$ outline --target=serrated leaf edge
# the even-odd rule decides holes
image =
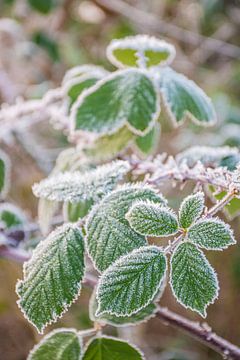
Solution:
[[[89,64],[83,64],[85,65],[81,65],[73,67],[66,71],[64,76],[63,78],[62,85],[65,85],[67,81],[68,81],[74,78],[74,77],[86,74],[90,74],[94,72],[97,73],[105,75],[108,75],[109,73],[107,70],[100,66]]]
[[[52,331],[42,338],[39,343],[35,344],[33,348],[30,351],[26,360],[30,360],[33,358],[31,358],[35,351],[36,351],[50,338],[56,334],[63,332],[74,332],[76,335],[78,339],[80,347],[80,356],[79,360],[81,360],[83,355],[83,342],[81,337],[78,333],[76,329],[72,328],[59,328]]]
[[[102,79],[96,82],[96,84],[89,88],[84,90],[73,105],[71,109],[70,116],[70,133],[74,134],[79,133],[86,130],[75,129],[75,120],[78,109],[81,106],[85,99],[87,97],[99,89],[103,85],[107,82],[112,80],[118,76],[124,73],[133,72],[138,72],[143,74],[149,79],[152,84],[155,91],[156,99],[156,112],[152,114],[152,118],[147,127],[144,131],[138,130],[129,123],[127,119],[124,119],[120,124],[110,131],[102,131],[95,134],[97,138],[104,135],[111,135],[115,133],[125,125],[129,128],[130,131],[136,135],[143,136],[147,134],[152,128],[159,117],[161,109],[161,104],[159,92],[155,82],[153,78],[152,78],[147,70],[135,68],[128,68],[123,70],[118,70],[114,72]]]
[[[202,202],[203,203],[202,207],[202,211],[199,214],[195,219],[194,224],[198,218],[199,219],[200,215],[201,216],[203,209],[204,211],[205,196],[203,191],[199,191],[193,194],[191,194],[184,198],[180,205],[179,212],[179,223],[181,227],[180,217],[182,210],[182,209],[186,202],[194,196],[194,197],[198,197]]]
[[[128,316],[134,315],[135,314],[150,304],[161,289],[161,287],[166,278],[166,275],[168,271],[168,263],[166,255],[164,253],[163,248],[159,247],[155,245],[146,245],[135,249],[126,255],[124,255],[119,258],[112,264],[102,273],[98,283],[96,293],[96,297],[98,301],[98,307],[95,314],[96,316],[105,314],[106,313],[113,315],[117,317]],[[101,302],[98,296],[98,289],[102,278],[108,270],[111,270],[118,262],[122,262],[124,258],[131,256],[134,253],[139,251],[143,249],[144,248],[156,248],[160,253],[160,250],[165,259],[166,266],[164,274],[161,280],[159,285],[150,299],[142,306],[135,310],[130,313],[121,313],[116,314],[115,312],[108,310],[100,311],[101,303]]]
[[[123,339],[111,336],[105,335],[101,335],[103,336],[95,336],[90,339],[86,344],[84,348],[84,350],[82,358],[84,357],[85,353],[87,350],[89,346],[94,340],[99,339],[110,339],[115,341],[119,341],[127,344],[133,348],[137,351],[138,351],[142,359],[142,360],[146,360],[146,359],[143,352],[135,345],[130,342],[130,341]]]
[[[214,303],[217,298],[218,300],[219,290],[220,290],[219,283],[216,271],[215,270],[211,265],[205,255],[199,247],[195,244],[190,241],[183,241],[186,243],[190,243],[194,245],[198,250],[201,254],[202,256],[205,260],[210,266],[213,276],[216,282],[216,291],[215,295],[211,301],[209,301],[204,307],[203,312],[202,314],[199,310],[195,309],[188,305],[185,305],[182,301],[178,299],[173,288],[172,281],[171,282],[172,275],[171,277],[172,271],[172,260],[173,256],[177,251],[177,250],[182,244],[181,242],[174,250],[171,256],[170,261],[170,274],[169,283],[173,294],[176,301],[186,309],[189,309],[193,311],[198,313],[201,317],[205,318],[207,317],[207,313],[206,310],[208,306]]]

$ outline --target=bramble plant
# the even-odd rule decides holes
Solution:
[[[1,255],[24,260],[22,279],[17,282],[18,305],[28,321],[42,334],[48,325],[57,322],[79,296],[85,283],[93,288],[89,305],[89,315],[94,324],[93,328],[83,331],[63,328],[52,331],[41,340],[29,354],[28,360],[61,359],[107,360],[118,359],[144,360],[144,354],[132,344],[103,334],[105,324],[119,326],[136,325],[155,316],[187,332],[225,356],[234,359],[240,359],[240,349],[198,324],[194,323],[159,306],[165,287],[169,283],[174,297],[184,307],[198,313],[204,319],[207,315],[207,307],[216,301],[220,292],[217,274],[205,255],[205,250],[223,250],[236,243],[231,227],[216,215],[220,210],[230,211],[231,218],[238,215],[240,186],[238,162],[239,151],[226,147],[213,149],[201,147],[193,148],[174,157],[161,154],[152,157],[159,143],[161,115],[170,120],[176,127],[189,120],[200,126],[210,126],[216,122],[216,114],[210,99],[196,84],[170,67],[175,55],[174,47],[164,41],[143,35],[111,41],[107,49],[107,58],[117,69],[113,74],[100,67],[91,65],[78,66],[66,72],[61,88],[50,91],[40,100],[35,100],[1,109],[0,118],[19,118],[42,110],[54,126],[67,134],[72,147],[60,153],[52,173],[45,179],[33,185],[33,193],[39,200],[39,223],[43,238],[39,243],[26,247],[32,230],[28,228],[28,222],[21,210],[6,202],[0,205],[1,231]],[[173,210],[159,188],[165,180],[182,183],[188,181],[197,184],[190,195],[184,198],[178,210]],[[0,189],[2,198],[6,196],[9,173],[9,161],[7,155],[0,152]],[[57,227],[51,232],[55,217],[61,205],[63,215]],[[215,204],[208,209],[206,205],[206,195],[214,199]],[[92,266],[86,266],[86,256],[90,258]],[[86,345],[85,337],[92,337]]]

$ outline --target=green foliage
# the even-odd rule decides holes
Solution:
[[[155,303],[151,303],[136,313],[130,316],[118,316],[105,313],[99,316],[95,316],[97,309],[98,305],[95,291],[93,291],[92,295],[89,302],[89,315],[91,320],[95,322],[96,321],[99,323],[104,324],[108,324],[119,327],[125,326],[136,325],[143,322],[148,320],[154,316],[156,312],[157,308],[156,304]],[[157,298],[159,297],[158,295]]]
[[[45,326],[53,322],[56,322],[58,317],[60,317],[78,296],[81,288],[81,283],[84,273],[84,243],[82,233],[75,225],[65,224],[57,229],[48,236],[46,240],[40,242],[33,252],[31,259],[24,264],[24,279],[18,282],[16,290],[19,297],[18,304],[27,319],[42,333]]]
[[[193,244],[189,242],[182,242],[175,250],[171,259],[171,287],[176,298],[183,306],[199,313],[201,316],[206,317],[206,309],[208,305],[214,302],[218,295],[218,281],[215,272],[202,252]]]
[[[151,303],[156,295],[159,291],[164,280],[167,268],[167,263],[166,258],[161,249],[155,246],[145,246],[135,250],[119,259],[108,268],[103,274],[100,279],[97,291],[98,308],[96,314],[96,316],[106,313],[118,316],[129,316],[138,312]]]
[[[10,203],[3,203],[1,204],[0,205],[0,221],[3,227],[8,229],[15,228],[23,227],[24,223],[26,223],[26,218],[24,214],[21,209]]]
[[[34,33],[32,38],[33,42],[46,51],[51,59],[54,61],[60,61],[60,55],[58,43],[49,35],[43,31],[38,31]],[[51,4],[51,1],[48,0],[48,4]],[[44,2],[44,0],[40,2],[43,4]],[[33,1],[33,0],[29,0],[32,1]],[[34,0],[35,1],[36,3],[36,0]]]
[[[158,117],[160,109],[159,96],[153,82],[147,73],[136,69],[126,69],[128,70],[119,71],[111,75],[100,81],[94,86],[80,95],[77,101],[72,108],[71,117],[74,130],[86,130],[101,135],[108,133],[113,133],[120,128],[127,124],[133,133],[140,135],[145,135],[151,129]]]
[[[9,160],[7,156],[4,152],[0,151],[0,196],[4,196],[6,194],[8,187],[8,182],[10,181],[9,176],[10,161]]]
[[[188,236],[189,240],[203,248],[210,250],[221,250],[226,248],[231,245],[235,244],[236,242],[234,238],[233,233],[229,225],[225,223],[219,219],[215,218],[208,219],[202,219],[197,222],[191,226],[188,232]]]
[[[179,223],[182,228],[186,229],[192,225],[200,216],[204,208],[204,195],[201,191],[197,193],[189,196],[185,198],[181,204],[179,211]]]
[[[93,201],[91,200],[87,200],[89,201],[84,201],[77,203],[72,203],[68,202],[64,203],[63,210],[64,220],[68,222],[75,222],[87,215],[87,214],[92,206],[93,205]]]
[[[156,149],[160,137],[161,129],[160,124],[157,122],[156,124],[151,131],[150,131],[144,136],[138,136],[135,141],[136,146],[138,150],[139,150],[141,154],[146,155],[152,154]]]
[[[52,359],[59,360],[79,360],[82,350],[82,345],[79,337],[75,329],[67,329],[61,328],[51,332],[41,340],[39,344],[34,347],[30,353],[27,360],[48,360]]]
[[[107,196],[93,208],[88,217],[86,226],[87,238],[87,250],[97,270],[103,271],[117,259],[121,256],[126,254],[136,248],[146,245],[146,240],[144,236],[140,235],[133,230],[126,219],[125,216],[134,202],[141,200],[149,200],[160,203],[165,203],[165,201],[161,195],[156,193],[152,188],[140,184],[134,185],[124,186],[113,192]]]
[[[48,14],[56,5],[57,1],[55,0],[28,0],[29,5],[35,10],[43,14]]]
[[[141,201],[135,204],[131,207],[129,211],[126,215],[126,219],[128,220],[131,227],[138,233],[142,235],[153,236],[167,236],[172,235],[176,233],[178,229],[178,221],[176,215],[168,208],[162,205],[154,203]]]
[[[87,346],[86,350],[83,356],[83,360],[116,360],[120,359],[133,360],[144,360],[142,353],[134,346],[129,344],[129,343],[119,339],[111,337],[101,336],[102,337],[97,337],[91,340]]]
[[[117,183],[129,170],[129,164],[125,161],[116,161],[109,164],[100,166],[96,169],[83,172],[68,172],[54,176],[50,176],[50,177],[33,186],[33,191],[36,196],[53,201],[66,201],[74,203],[88,200],[97,201],[104,195],[115,187]]]
[[[216,120],[216,114],[210,99],[206,95],[194,82],[188,79],[183,75],[176,72],[170,68],[165,68],[158,77],[159,88],[161,92],[165,110],[171,119],[178,124],[183,122],[187,119],[189,119],[200,125],[208,126],[214,124]]]

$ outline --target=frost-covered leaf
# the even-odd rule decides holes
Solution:
[[[99,78],[99,76],[105,76],[110,73],[109,72],[103,68],[104,67],[88,64],[84,64],[86,65],[82,65],[76,66],[70,69],[65,73],[62,84],[65,86],[67,82],[77,77],[94,74],[97,74]]]
[[[102,337],[97,337],[90,340],[90,341],[87,345],[87,347],[83,356],[83,360],[123,360],[144,360],[144,357],[140,350],[131,344],[127,342],[113,337],[101,336]]]
[[[150,67],[162,65],[166,65],[171,63],[175,56],[175,50],[174,46],[162,40],[152,37],[145,35],[139,35],[135,36],[130,36],[122,39],[112,40],[107,49],[107,56],[110,62],[116,66],[120,68],[129,67]]]
[[[119,71],[106,77],[105,79],[98,81],[96,85],[83,92],[73,106],[71,113],[71,118],[73,130],[86,130],[100,135],[111,134],[115,132],[126,124],[130,128],[132,132],[138,135],[145,135],[152,127],[159,116],[160,108],[159,96],[157,91],[155,85],[147,73],[136,69],[130,69]]]
[[[126,125],[114,133],[110,135],[105,135],[97,138],[93,145],[85,150],[85,151],[88,156],[92,157],[96,160],[107,160],[112,158],[118,154],[123,150],[134,140],[135,136],[128,128]],[[152,131],[148,132],[151,133]]]
[[[151,154],[156,150],[159,140],[161,131],[160,124],[159,125],[158,121],[151,131],[149,131],[149,133],[142,137],[143,136],[138,136],[135,141],[136,146],[138,150],[139,150],[141,154],[146,156],[147,155]]]
[[[134,204],[130,209],[126,215],[126,219],[128,220],[131,227],[138,233],[142,235],[151,236],[165,236],[172,235],[176,233],[178,229],[178,222],[177,217],[172,210],[163,205],[149,202],[140,201]]]
[[[90,319],[94,322],[97,321],[98,323],[107,324],[119,327],[123,326],[136,325],[140,323],[148,320],[154,316],[157,310],[157,306],[155,303],[151,303],[142,309],[138,312],[130,316],[119,316],[113,315],[106,313],[98,317],[95,315],[98,305],[96,297],[96,293],[97,292],[93,291],[89,303],[89,315]]]
[[[9,184],[10,180],[9,178],[10,162],[7,156],[4,152],[0,151],[0,195],[3,196],[5,195],[8,189]]]
[[[97,308],[96,316],[97,316],[107,313],[118,316],[129,316],[138,312],[151,303],[158,292],[164,280],[167,268],[167,263],[166,258],[161,249],[155,246],[145,246],[135,250],[119,259],[108,268],[103,274],[99,281],[97,292],[98,310]]]
[[[201,215],[204,208],[204,196],[203,192],[198,192],[198,193],[190,195],[183,200],[180,207],[179,212],[179,223],[181,227],[185,229],[192,225],[200,216]]]
[[[57,174],[69,171],[74,171],[78,170],[80,171],[84,171],[88,170],[89,166],[88,160],[84,154],[76,147],[77,148],[68,148],[62,151],[58,156],[56,160],[56,164],[51,173],[51,175],[57,175]]]
[[[199,313],[201,316],[206,317],[206,309],[208,305],[214,302],[218,295],[218,281],[215,272],[202,252],[193,244],[189,242],[183,242],[175,249],[171,259],[171,286],[174,294],[177,299],[183,306]]]
[[[66,201],[74,203],[89,200],[97,201],[104,195],[115,187],[117,183],[129,170],[129,166],[128,162],[119,160],[106,165],[99,166],[98,168],[84,172],[69,172],[50,177],[33,186],[33,191],[36,196],[39,197],[54,201]]]
[[[159,75],[158,82],[162,97],[165,109],[170,118],[174,121],[175,124],[179,124],[188,119],[192,120],[199,125],[206,126],[213,125],[216,121],[216,114],[211,101],[203,91],[202,89],[198,87],[195,83],[187,78],[183,75],[176,72],[170,68],[164,68]]]
[[[38,221],[40,229],[43,235],[47,235],[49,232],[51,228],[51,224],[53,219],[53,217],[57,211],[59,206],[58,202],[50,201],[46,199],[42,198],[40,198],[38,204]]]
[[[200,161],[207,167],[213,167],[220,166],[221,160],[227,156],[234,156],[238,154],[239,150],[236,148],[232,148],[228,146],[217,147],[203,146],[193,146],[189,148],[178,154],[176,158],[178,163],[182,163],[185,162],[188,166],[193,167],[199,161]]]
[[[68,222],[75,222],[87,215],[87,214],[90,210],[93,204],[93,202],[92,200],[89,200],[85,201],[76,203],[72,203],[68,202],[64,203],[63,208],[63,216],[65,221]]]
[[[90,213],[86,224],[87,240],[87,246],[88,252],[95,266],[99,271],[103,271],[117,259],[121,256],[130,252],[134,249],[146,245],[146,241],[145,237],[135,232],[130,226],[125,217],[126,214],[134,202],[141,200],[151,200],[151,201],[165,204],[164,198],[150,187],[144,186],[141,184],[125,186],[111,193],[95,206]]]
[[[229,225],[217,218],[211,218],[209,219],[201,219],[190,227],[188,232],[188,236],[189,240],[202,247],[209,250],[219,250],[224,249],[231,245],[235,244],[236,242],[233,235],[233,232]]]
[[[18,282],[16,290],[19,297],[18,304],[27,319],[42,333],[45,326],[57,320],[77,298],[80,292],[82,279],[84,274],[84,245],[83,236],[81,230],[74,225],[66,224],[57,229],[48,236],[46,240],[40,242],[33,252],[31,259],[24,264],[24,279]]]
[[[82,344],[81,340],[78,335],[77,331],[74,329],[69,329],[61,328],[53,331],[46,335],[31,351],[28,356],[27,360],[79,360],[82,350]]]

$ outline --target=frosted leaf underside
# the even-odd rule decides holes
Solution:
[[[143,235],[154,236],[165,236],[172,235],[176,233],[178,229],[178,223],[176,215],[169,209],[161,205],[148,202],[141,202],[134,204],[126,215],[126,217],[129,222],[131,227],[138,233]]]
[[[137,133],[146,131],[157,118],[159,113],[160,107],[159,98],[152,80],[146,74],[139,70],[135,69],[128,69],[113,74],[100,81],[93,87],[81,94],[77,101],[73,106],[71,116],[73,124],[75,130],[83,130],[101,134],[112,133],[123,126],[127,123],[131,126],[132,131]]]
[[[177,247],[174,252],[171,259],[171,286],[174,294],[179,302],[185,307],[198,312],[201,316],[206,317],[206,307],[215,300],[218,294],[218,283],[216,275],[213,269],[204,255],[195,245],[189,242],[184,242]]]
[[[129,316],[139,311],[151,303],[160,289],[165,276],[167,265],[165,256],[159,248],[155,246],[146,246],[135,250],[131,253],[122,257],[118,260],[110,267],[105,271],[100,279],[97,291],[98,308],[96,314],[96,316],[106,313],[119,316]]]
[[[139,185],[135,186],[123,187],[113,192],[104,198],[92,210],[89,215],[86,226],[87,236],[87,248],[96,268],[100,271],[104,270],[120,257],[141,246],[146,245],[146,241],[145,237],[135,232],[130,226],[125,217],[127,212],[134,202],[141,200],[150,200],[154,202],[164,203],[165,201],[161,195],[156,193],[153,189]]]
[[[213,250],[219,250],[224,249],[231,245],[235,244],[236,242],[234,238],[233,233],[229,225],[225,223],[219,219],[215,218],[211,219],[206,219],[200,220],[190,227],[188,234],[189,240],[206,249]]]
[[[65,173],[50,177],[33,186],[33,191],[36,196],[39,197],[54,201],[66,201],[74,203],[89,200],[97,201],[104,195],[115,187],[117,183],[129,170],[129,166],[128,162],[119,160],[106,165],[99,166],[97,169],[91,170],[84,172],[73,172]]]
[[[79,360],[81,352],[81,346],[77,332],[75,330],[67,329],[59,329],[55,330],[42,339],[40,343],[33,348],[28,357],[27,360]]]
[[[216,119],[215,111],[211,101],[203,91],[202,89],[197,86],[194,82],[170,68],[164,68],[162,71],[158,81],[160,90],[162,94],[165,107],[167,112],[173,120],[177,123],[181,122],[187,118],[192,119],[200,125],[210,125],[215,123]]]
[[[82,233],[75,225],[66,224],[58,228],[48,236],[46,240],[41,241],[34,251],[30,260],[24,264],[24,279],[18,282],[16,291],[19,297],[18,304],[25,316],[38,330],[41,333],[47,324],[56,321],[78,296],[81,288],[81,283],[84,273],[84,243]]]
[[[189,196],[185,198],[181,204],[179,212],[179,222],[181,227],[186,229],[187,228],[193,224],[200,216],[204,208],[204,195],[201,191],[197,193]]]

